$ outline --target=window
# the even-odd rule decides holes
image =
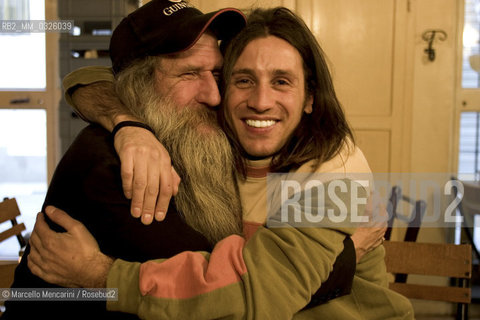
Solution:
[[[480,179],[480,0],[465,0],[463,11],[463,36],[458,38],[463,42],[458,44],[462,46],[462,54],[459,58],[459,70],[461,73],[461,80],[457,85],[458,96],[456,110],[456,117],[458,125],[458,142],[457,175],[459,179],[469,181]],[[473,236],[475,245],[480,248],[480,215],[475,215],[474,219],[469,219],[465,216],[468,226],[474,226]],[[461,228],[458,224],[455,235],[456,243],[460,243],[461,239]],[[462,23],[462,17],[458,20]]]
[[[46,90],[46,62],[45,33],[8,33],[2,32],[0,35],[0,65],[0,90]],[[25,0],[3,0],[3,3],[0,2],[0,16],[4,20],[45,20],[45,16],[44,1],[34,0],[35,1]]]
[[[30,0],[2,0],[2,4],[0,6],[0,20],[30,20]]]
[[[41,109],[0,109],[0,168],[0,194],[1,200],[5,197],[15,197],[22,213],[21,222],[25,223],[27,230],[33,230],[36,214],[41,209],[47,189],[46,128],[46,111]],[[12,237],[0,245],[0,256],[3,260],[18,257],[19,245],[16,238]],[[6,223],[1,225],[3,230],[8,227]]]
[[[463,180],[478,180],[480,172],[480,112],[462,112],[460,120],[460,131],[458,171],[458,177]]]
[[[55,107],[53,101],[54,91],[51,73],[59,74],[53,66],[47,67],[47,38],[51,41],[57,35],[42,33],[12,33],[0,32],[0,179],[0,199],[7,197],[16,199],[23,216],[18,221],[23,222],[29,232],[33,229],[36,215],[41,209],[47,189],[48,177],[48,167],[52,167],[54,150],[54,138],[47,142],[47,136],[54,137],[57,130],[51,126],[47,127],[47,119],[55,119],[54,113]],[[0,0],[0,20],[45,20],[46,16],[44,0]],[[0,244],[0,260],[18,258],[19,246],[18,240],[14,237]],[[6,222],[0,226],[0,232],[7,228]],[[56,52],[50,49],[50,57],[55,56]],[[47,167],[48,156],[50,162]]]
[[[464,0],[464,7],[463,36],[462,38],[463,44],[461,68],[461,82],[459,90],[459,96],[461,100],[461,106],[458,110],[459,131],[458,150],[458,161],[457,174],[460,179],[467,180],[475,180],[480,178],[480,107],[480,4],[480,0]]]
[[[478,71],[480,71],[480,52],[479,48],[480,14],[480,2],[476,0],[465,0],[465,10],[463,34],[463,52],[462,75],[462,88],[479,88],[480,78]]]

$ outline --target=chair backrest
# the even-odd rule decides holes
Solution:
[[[398,186],[394,186],[392,189],[387,209],[389,216],[388,225],[387,230],[385,234],[385,239],[390,240],[394,222],[395,219],[398,219],[407,223],[407,228],[405,236],[403,241],[416,241],[419,231],[422,220],[426,210],[426,202],[422,200],[414,200],[407,196],[402,194],[402,189]],[[408,205],[413,207],[410,216],[405,216],[398,213],[398,206],[401,200],[402,201],[406,202]]]
[[[455,303],[459,303],[460,307],[464,309],[471,300],[471,289],[469,286],[469,279],[471,278],[472,268],[471,246],[467,244],[456,245],[452,244],[385,241],[384,245],[386,252],[385,260],[387,271],[393,273],[412,274],[434,276],[439,276],[457,279],[458,286],[439,286],[419,284],[403,283],[391,283],[389,288],[409,298],[450,302]]]
[[[453,196],[460,201],[457,207],[458,211],[463,218],[462,229],[468,241],[472,246],[475,258],[480,260],[480,253],[479,248],[475,245],[473,228],[475,219],[474,218],[476,214],[480,214],[480,183],[472,181],[461,181],[463,186],[463,193],[457,189],[457,186],[453,190]],[[451,180],[457,180],[456,177],[452,177]]]
[[[472,214],[470,215],[480,214],[480,182],[476,181],[462,181],[464,192],[462,200],[462,206],[466,214]]]
[[[21,249],[26,246],[26,242],[22,235],[22,231],[26,230],[24,223],[18,224],[16,218],[18,215],[19,217],[21,213],[15,198],[10,198],[12,199],[5,198],[3,202],[0,202],[0,224],[10,220],[12,226],[4,231],[0,233],[0,242],[1,242],[13,236],[16,236],[20,244]]]

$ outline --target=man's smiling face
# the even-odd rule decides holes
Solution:
[[[227,117],[241,145],[248,155],[256,157],[267,157],[275,154],[285,145],[300,122],[303,113],[311,113],[313,100],[312,96],[306,96],[303,62],[299,53],[294,47],[284,40],[274,36],[253,39],[245,48],[234,65],[233,72],[227,87],[225,105]]]

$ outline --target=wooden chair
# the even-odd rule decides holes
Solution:
[[[457,208],[463,218],[462,229],[466,237],[468,242],[472,245],[473,251],[477,260],[477,263],[480,262],[480,253],[479,248],[475,245],[474,238],[474,227],[475,215],[480,214],[480,182],[476,181],[461,181],[463,186],[463,194],[459,193],[456,187],[454,189],[454,197],[461,200]],[[452,176],[452,180],[456,180],[456,178]]]
[[[16,237],[20,245],[19,258],[21,257],[21,254],[26,246],[27,241],[21,233],[26,229],[23,223],[18,223],[16,219],[21,213],[15,198],[10,199],[6,198],[0,203],[0,224],[7,223],[11,224],[11,227],[0,233],[0,243],[14,236]],[[11,261],[0,261],[0,288],[6,288],[10,287],[13,281],[15,268],[18,265],[19,259]],[[3,305],[3,301],[0,305]]]
[[[388,272],[395,274],[411,274],[447,277],[454,281],[450,281],[451,286],[440,286],[406,283],[400,283],[394,282],[389,285],[391,289],[409,298],[414,299],[431,300],[457,303],[457,319],[467,319],[468,307],[471,300],[471,290],[469,280],[471,278],[472,266],[472,250],[470,244],[460,244],[462,245],[449,244],[385,241],[384,245],[386,252],[385,261]]]
[[[395,219],[408,223],[403,241],[412,242],[416,242],[420,228],[427,205],[425,201],[421,200],[414,200],[407,196],[402,194],[402,189],[398,186],[394,186],[392,189],[387,209],[389,216],[387,230],[384,236],[386,240],[390,240],[394,222]],[[409,217],[398,213],[398,205],[402,200],[406,206],[413,207]],[[397,273],[395,276],[395,282],[400,283],[405,283],[407,280],[408,274]]]
[[[426,202],[422,200],[414,200],[407,196],[402,194],[402,189],[398,186],[394,186],[392,189],[387,209],[389,216],[388,225],[387,230],[385,234],[385,239],[390,240],[391,235],[393,227],[394,220],[398,219],[408,224],[405,236],[404,241],[416,241],[422,220],[426,210]],[[413,207],[411,214],[407,217],[397,212],[400,201],[403,201],[409,205]]]
[[[18,223],[16,218],[21,215],[21,213],[15,198],[10,199],[6,198],[0,203],[0,224],[7,223],[11,224],[11,227],[0,233],[0,243],[14,236],[16,237],[20,245],[19,256],[17,260],[9,261],[0,261],[0,287],[9,287],[13,278],[13,272],[21,257],[22,253],[26,246],[27,241],[21,233],[26,229],[24,223]]]
[[[1,242],[15,235],[20,245],[20,249],[23,249],[26,245],[26,241],[21,232],[26,229],[24,223],[18,224],[16,217],[21,215],[18,205],[15,198],[10,198],[12,199],[5,198],[3,202],[0,202],[0,224],[9,221],[12,225],[10,228],[0,233],[0,242]]]

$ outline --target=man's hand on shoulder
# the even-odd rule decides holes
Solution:
[[[171,197],[177,194],[180,178],[171,164],[171,160],[168,152],[152,133],[145,129],[136,127],[127,126],[120,129],[115,135],[114,146],[120,158],[121,164],[121,170],[122,184],[125,196],[132,200],[131,205],[131,214],[135,217],[141,217],[142,223],[146,224],[150,224],[154,218],[161,222],[165,217]]]
[[[49,206],[45,210],[50,219],[57,224],[64,228],[66,232],[58,233],[50,229],[45,220],[43,213],[39,213],[35,225],[34,230],[29,241],[31,248],[28,258],[28,266],[32,273],[48,282],[66,287],[106,288],[106,281],[110,267],[113,263],[113,259],[103,254],[100,250],[98,244],[94,238],[82,223],[72,218],[62,210]]]

